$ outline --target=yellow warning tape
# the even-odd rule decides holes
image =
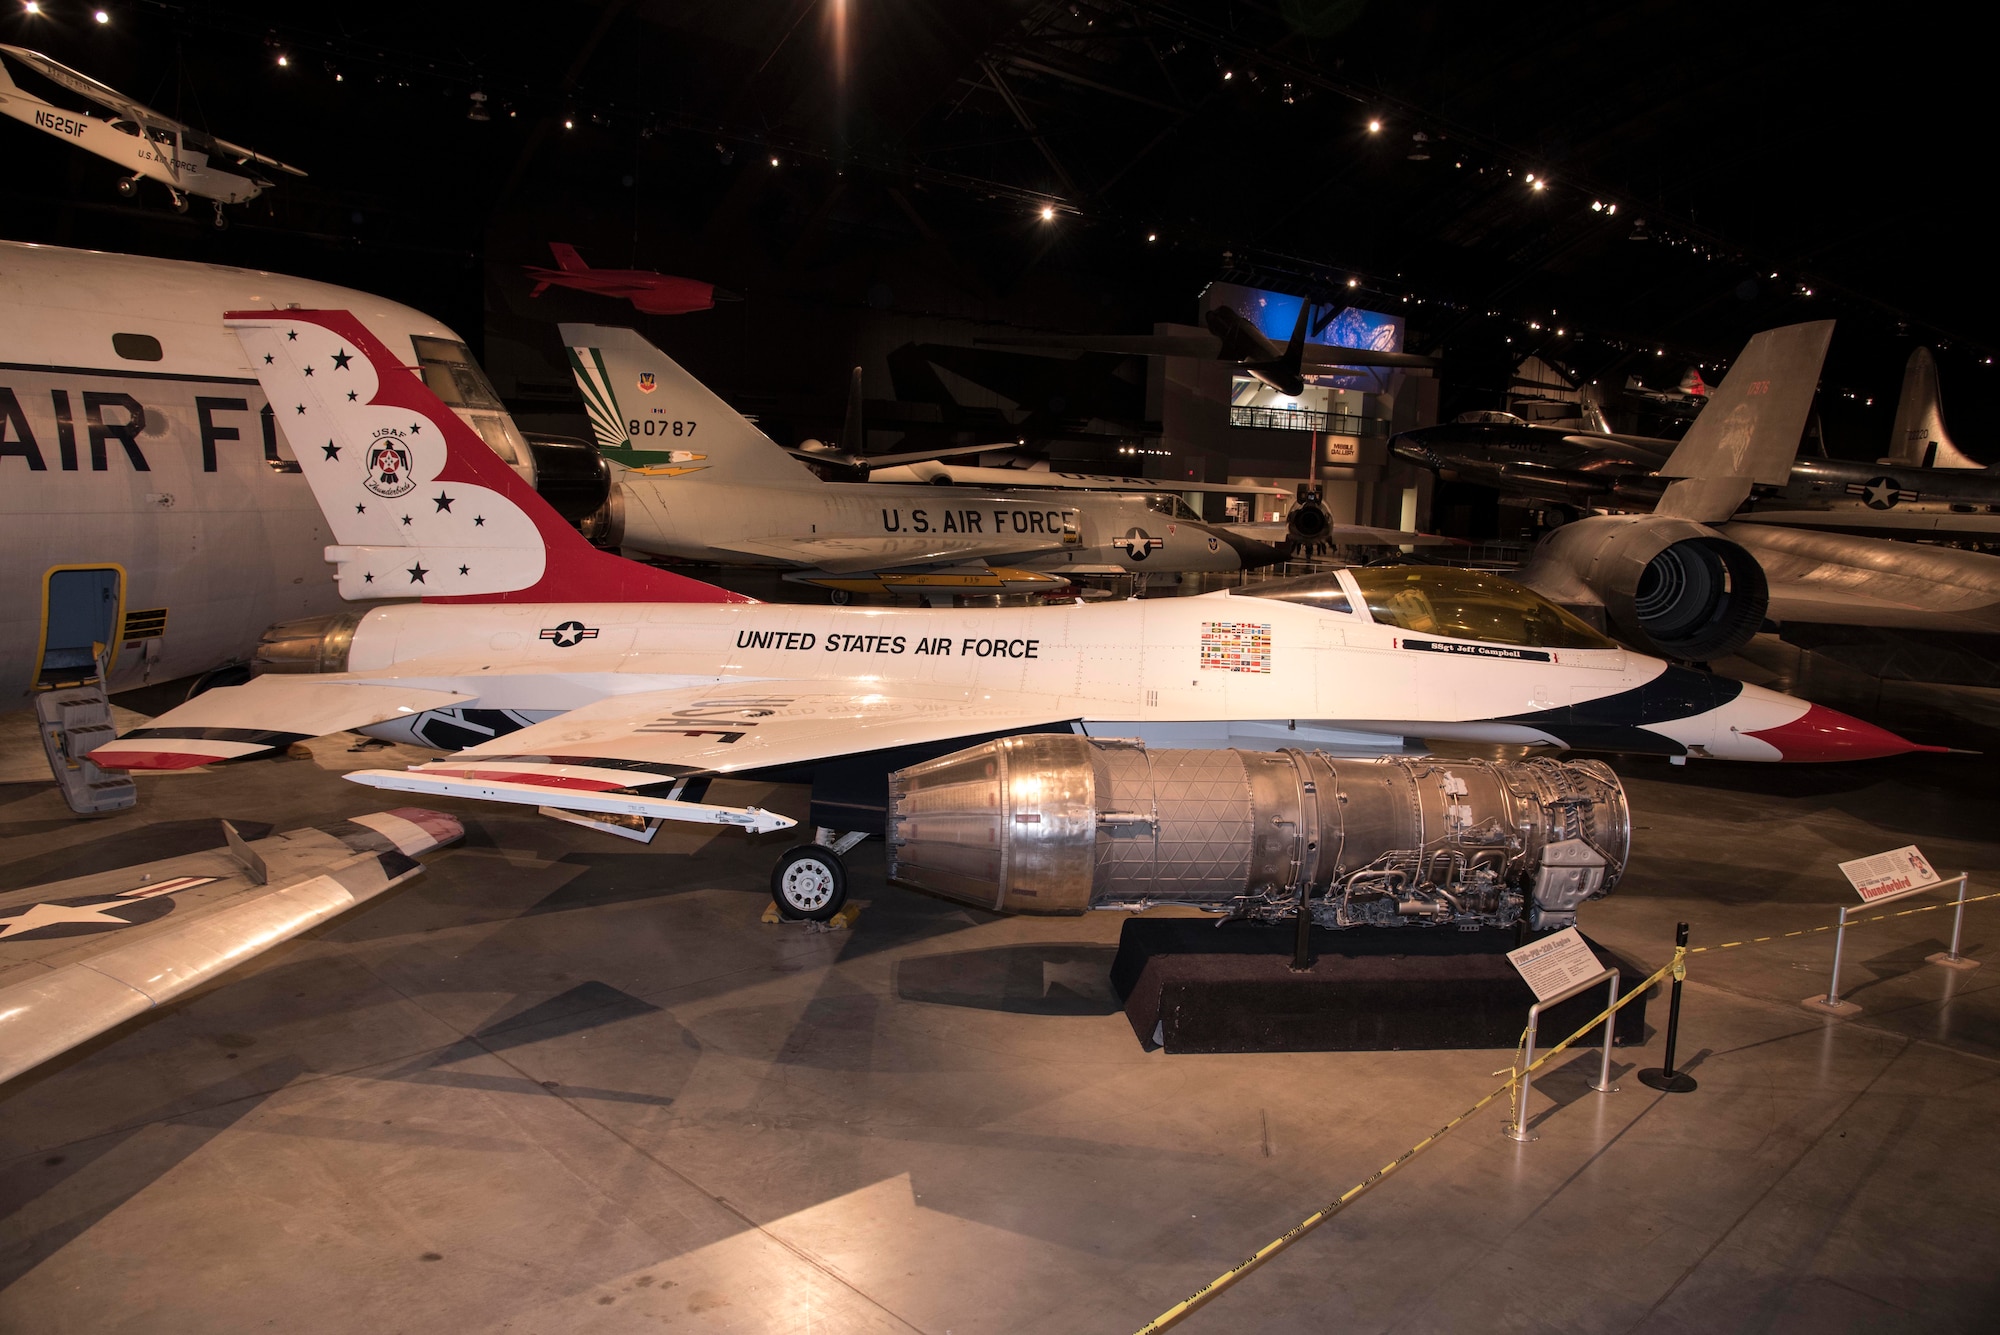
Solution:
[[[1757,937],[1707,946],[1690,948],[1687,953],[1695,954],[1738,948],[1780,940],[1803,937],[1838,930],[1839,922],[1775,935]],[[1849,918],[1845,925],[1849,928],[1944,909],[1955,909],[1961,901],[1955,898],[1943,902],[1865,918]],[[2000,897],[2000,891],[1967,898],[1962,903],[1971,904]]]
[[[1524,1070],[1511,1070],[1509,1079],[1449,1122],[1282,1235],[1140,1328],[1136,1335],[1155,1335],[1172,1327],[1333,1216],[1500,1097],[1517,1087],[1521,1076],[1535,1072],[1583,1036],[1599,1028],[1608,1016],[1646,993],[1683,964],[1684,948],[1676,948],[1674,959],[1570,1035],[1545,1052]]]
[[[1140,1328],[1136,1335],[1155,1335],[1172,1327],[1333,1216],[1500,1097],[1518,1091],[1521,1076],[1535,1072],[1583,1036],[1599,1028],[1610,1014],[1644,995],[1670,975],[1677,980],[1686,979],[1686,956],[1808,936],[1838,929],[1836,924],[1700,947],[1678,947],[1668,963],[1562,1041],[1544,1052],[1525,1070],[1517,1068],[1523,1050],[1518,1045],[1508,1081],[1486,1095],[1455,1118],[1288,1231]],[[1957,906],[1962,902],[1956,898],[1938,903],[1846,922],[1849,928]],[[2000,898],[2000,891],[1964,899],[1969,904]]]

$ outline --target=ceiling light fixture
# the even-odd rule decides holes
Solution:
[[[1370,134],[1379,133],[1382,128],[1382,122],[1378,119],[1371,119],[1367,124],[1367,129]]]
[[[93,12],[93,18],[95,22],[101,25],[107,25],[110,21],[110,16],[106,10],[100,9]]]
[[[1045,205],[1041,208],[1039,216],[1045,222],[1052,221],[1055,215],[1055,211],[1051,205]]]

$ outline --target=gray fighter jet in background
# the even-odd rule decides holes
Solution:
[[[2000,539],[2000,470],[1983,467],[1958,450],[1944,431],[1935,364],[1927,348],[1913,351],[1906,373],[1888,454],[1874,462],[1794,456],[1784,474],[1764,479],[1745,502],[1739,517],[1764,523],[1894,538]],[[1448,423],[1401,433],[1390,442],[1399,456],[1455,480],[1490,486],[1506,494],[1582,509],[1649,507],[1661,497],[1672,477],[1662,471],[1677,448],[1673,440],[1530,424],[1506,413],[1478,412]]]
[[[1515,578],[1648,653],[1702,662],[1738,651],[1769,621],[1984,633],[2000,631],[2000,556],[1750,521],[1742,506],[1760,488],[1775,492],[1797,477],[1796,454],[1834,324],[1824,321],[1766,331],[1751,339],[1682,441],[1650,469],[1637,466],[1658,443],[1489,422],[1454,427],[1489,426],[1499,460],[1481,460],[1468,435],[1459,436],[1448,467],[1433,427],[1396,438],[1401,455],[1460,476],[1549,489],[1611,509],[1642,512],[1595,514],[1548,532]]]
[[[665,354],[632,330],[567,324],[560,328],[601,449],[618,468],[606,514],[591,528],[594,541],[637,553],[728,565],[785,567],[787,579],[844,593],[901,592],[923,597],[1060,591],[1072,576],[1239,570],[1277,563],[1289,552],[1286,525],[1228,525],[1203,522],[1168,483],[1150,483],[1143,491],[1063,490],[1040,487],[917,487],[901,483],[827,482],[743,418]],[[1322,542],[1393,545],[1448,541],[1390,530],[1337,525]],[[875,465],[901,461],[900,456],[876,457]]]

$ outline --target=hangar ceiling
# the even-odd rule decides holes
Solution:
[[[1972,426],[1996,332],[1970,127],[1978,122],[1976,48],[1943,9],[1874,19],[1866,29],[1772,5],[1701,14],[1657,0],[1621,6],[1393,6],[1361,0],[1280,0],[1276,3],[773,0],[770,4],[602,2],[508,12],[465,4],[274,12],[245,2],[115,4],[107,25],[53,1],[0,19],[0,39],[36,47],[146,99],[311,170],[253,206],[225,242],[187,220],[118,202],[105,167],[21,137],[19,236],[283,265],[365,285],[372,272],[465,326],[482,266],[532,260],[558,219],[591,235],[605,258],[848,307],[983,315],[1022,325],[1096,331],[1187,319],[1202,284],[1226,276],[1408,312],[1413,346],[1438,350],[1472,382],[1529,350],[1597,376],[1727,357],[1757,327],[1831,314],[1845,321],[1827,376],[1859,397],[1890,395],[1912,339],[1942,344],[1955,421]]]

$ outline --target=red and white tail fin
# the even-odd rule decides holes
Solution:
[[[550,249],[559,268],[566,272],[587,272],[590,267],[583,259],[574,247],[565,243],[551,242]]]
[[[355,316],[346,311],[234,311],[224,318],[240,339],[338,544],[327,549],[343,598],[422,597],[429,601],[520,602],[752,602],[726,590],[598,551],[569,526]]]

